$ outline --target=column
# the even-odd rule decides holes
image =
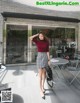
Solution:
[[[32,50],[31,47],[32,49],[32,44],[30,40],[29,39],[29,38],[32,34],[32,25],[30,23],[28,26],[28,45],[27,52],[28,62],[31,62],[32,60]]]
[[[78,51],[80,51],[80,23],[78,23]]]
[[[1,14],[0,15],[0,63],[2,63],[3,55],[3,18]]]
[[[75,49],[77,53],[78,50],[78,24],[75,28],[75,46],[76,44]]]
[[[3,59],[2,59],[4,64],[6,64],[6,44],[7,32],[7,26],[6,21],[4,21],[3,32]]]

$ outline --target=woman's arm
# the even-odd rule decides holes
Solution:
[[[33,38],[37,37],[39,34],[35,34],[35,35],[29,37],[32,42]]]
[[[50,65],[50,56],[49,52],[47,52],[48,60],[48,65]]]
[[[50,60],[50,56],[49,52],[47,52],[48,60],[49,62]]]

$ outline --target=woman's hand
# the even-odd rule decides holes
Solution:
[[[40,33],[36,34],[32,36],[29,37],[32,42],[33,38],[37,37],[38,36],[40,35],[38,34]]]
[[[48,60],[48,65],[50,65],[50,60]]]
[[[35,35],[38,36],[39,36],[39,32],[38,34]]]

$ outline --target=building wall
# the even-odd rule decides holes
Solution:
[[[42,26],[46,27],[44,26],[49,27],[62,27],[71,28],[75,28],[79,25],[76,23],[69,22],[65,22],[57,21],[59,22],[55,21],[44,20],[30,19],[24,19],[20,18],[22,19],[18,18],[7,18],[6,24],[11,24],[9,23],[16,24],[20,24],[25,25],[32,24],[34,26]]]
[[[77,35],[77,30],[78,24],[77,23],[65,22],[50,21],[46,20],[38,20],[34,19],[36,20],[28,19],[24,19],[20,18],[22,19],[18,18],[7,18],[5,22],[4,20],[4,26],[5,30],[7,29],[5,27],[8,27],[6,26],[10,24],[13,25],[23,25],[27,27],[28,27],[28,37],[32,35],[32,27],[34,26],[39,27],[37,26],[42,27],[52,28],[57,27],[71,28],[75,28],[76,29],[76,33]],[[3,40],[5,40],[4,43],[4,50],[3,48],[4,54],[4,62],[5,64],[6,56],[6,48],[5,50],[6,46],[5,43],[6,45],[6,38]],[[28,62],[29,62],[33,59],[31,58],[32,56],[31,52],[28,52]],[[28,48],[31,48],[32,45],[30,41],[28,39]],[[77,36],[76,38],[76,43],[77,41]]]
[[[54,21],[40,20],[24,19],[12,18],[7,18],[6,21],[3,21],[2,15],[1,18],[1,25],[0,28],[1,26],[0,33],[1,31],[0,36],[1,34],[0,39],[2,41],[3,41],[3,45],[2,43],[1,47],[0,51],[1,49],[0,56],[2,58],[4,59],[2,59],[5,64],[6,62],[6,37],[5,39],[6,36],[5,36],[4,36],[4,40],[3,37],[3,30],[6,31],[6,26],[8,25],[6,24],[19,25],[24,25],[28,26],[28,38],[31,34],[32,36],[32,32],[29,31],[32,31],[32,26],[34,26],[38,27],[38,26],[51,28],[56,27],[72,28],[74,28],[76,29],[76,36],[80,31],[78,33],[78,30],[80,30],[80,26],[78,26],[78,24],[77,23],[63,22],[59,22],[55,21],[57,22]],[[80,48],[80,42],[79,44],[80,39],[79,41],[80,36],[78,39],[78,45],[79,43],[78,48]],[[28,46],[32,47],[31,46],[31,42],[29,41],[28,41]],[[31,57],[31,53],[28,53],[28,56]],[[29,61],[30,63],[31,59],[30,57],[28,61]],[[77,41],[77,35],[76,37],[76,43]],[[3,25],[4,23],[4,27]],[[79,27],[79,29],[77,28]],[[5,34],[6,35],[6,33],[6,32],[5,33]]]

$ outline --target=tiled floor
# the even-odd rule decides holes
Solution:
[[[80,92],[79,88],[76,88],[73,84],[71,85],[68,84],[68,82],[66,82],[67,76],[65,75],[68,73],[63,70],[61,73],[61,71],[56,69],[57,70],[53,70],[54,78],[55,83],[56,83],[53,88],[52,90],[50,87],[49,88],[46,82],[45,81],[46,94],[45,92],[46,98],[47,99],[43,100],[40,95],[39,82],[39,78],[37,74],[37,70],[35,65],[31,65],[27,66],[27,65],[25,66],[11,66],[13,67],[8,66],[7,69],[8,71],[4,78],[2,82],[3,84],[5,83],[9,83],[9,86],[11,86],[13,91],[13,98],[14,96],[13,101],[13,103],[80,103]],[[64,78],[63,76],[62,74],[64,74]]]

